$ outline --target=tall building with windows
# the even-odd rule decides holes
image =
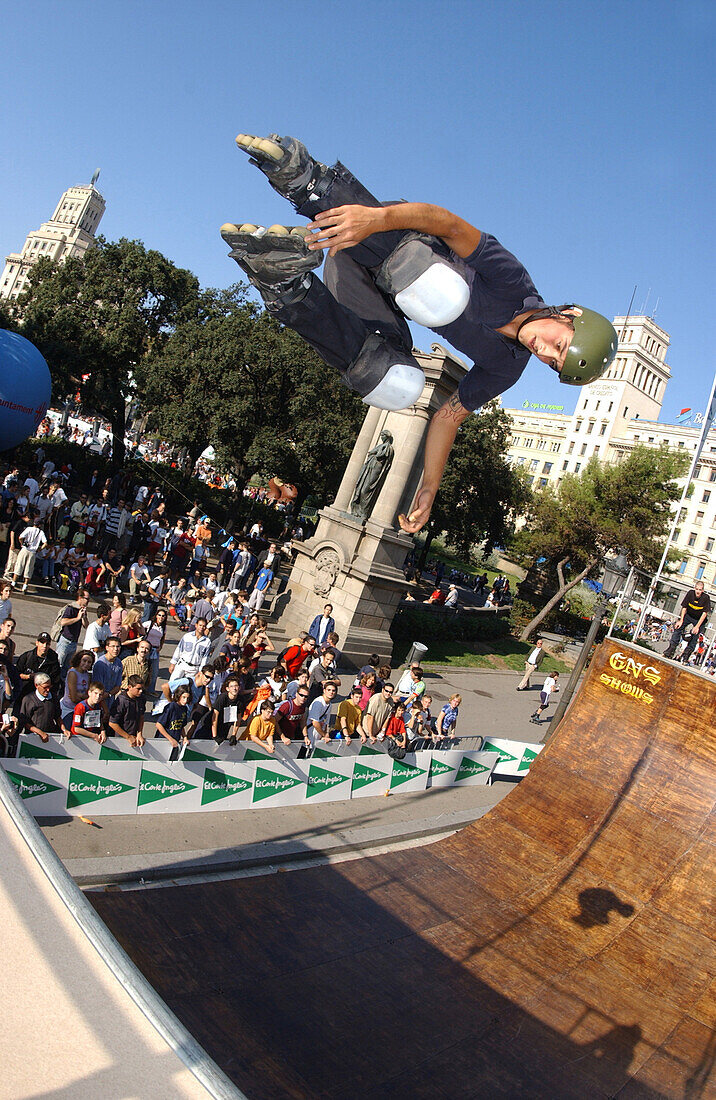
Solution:
[[[599,380],[577,391],[576,407],[571,414],[565,408],[527,401],[522,409],[507,409],[513,424],[511,445],[508,454],[511,462],[525,467],[534,489],[557,484],[566,473],[578,473],[592,456],[607,462],[617,462],[639,444],[657,448],[663,444],[685,451],[691,459],[697,448],[700,429],[698,416],[680,425],[661,424],[658,420],[670,374],[666,356],[670,336],[648,316],[615,317],[614,322],[619,338],[618,352],[607,373]],[[682,552],[679,571],[688,583],[702,578],[712,591],[716,588],[716,428],[709,433],[694,477],[694,489],[681,512],[674,545]]]
[[[90,184],[73,187],[63,193],[51,219],[29,234],[21,251],[7,256],[3,273],[0,279],[0,298],[16,299],[25,286],[30,268],[43,256],[57,261],[70,257],[81,257],[93,244],[98,227],[105,210],[105,200],[95,186],[100,172],[96,172]]]

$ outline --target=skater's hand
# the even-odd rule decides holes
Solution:
[[[381,215],[383,208],[366,207],[357,205],[349,205],[340,207],[317,214],[314,220],[308,226],[315,236],[307,238],[309,249],[314,251],[329,248],[328,256],[333,256],[339,251],[356,245],[375,232],[380,232],[382,227]]]
[[[403,514],[399,514],[399,522],[402,530],[407,533],[413,534],[419,531],[425,524],[429,518],[435,495],[433,490],[423,487],[416,496],[413,508],[407,517]]]

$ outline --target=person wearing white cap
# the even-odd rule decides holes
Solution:
[[[458,603],[458,591],[455,584],[450,584],[447,597],[443,606],[447,608],[456,608]]]

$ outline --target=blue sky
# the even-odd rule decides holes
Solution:
[[[379,197],[438,202],[494,234],[523,261],[547,302],[580,301],[611,316],[625,311],[636,283],[635,313],[644,306],[671,335],[671,375],[662,418],[671,421],[683,406],[704,408],[715,367],[710,334],[714,280],[713,155],[715,5],[709,0],[562,3],[358,0],[354,3],[218,0],[26,1],[22,6],[3,1],[0,12],[6,90],[0,110],[4,170],[0,174],[0,250],[19,249],[27,232],[49,217],[62,190],[102,170],[99,185],[108,207],[100,229],[108,238],[135,237],[194,271],[204,286],[227,286],[239,275],[217,231],[228,220],[291,221],[291,210],[233,145],[237,131],[296,134],[322,160],[342,159]],[[508,406],[539,400],[573,408],[577,395],[534,358],[519,383],[503,397]],[[416,344],[428,349],[433,335],[415,327]]]

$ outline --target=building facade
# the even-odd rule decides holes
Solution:
[[[574,411],[570,414],[564,407],[525,402],[523,409],[506,409],[513,421],[512,438],[508,454],[510,461],[525,467],[534,489],[557,484],[568,473],[578,473],[592,456],[607,462],[617,462],[638,444],[658,448],[663,444],[685,451],[692,460],[701,430],[698,424],[667,425],[658,422],[670,373],[666,358],[670,336],[648,316],[615,317],[614,322],[619,338],[618,352],[608,372],[601,379],[579,390]],[[682,553],[678,569],[687,584],[702,578],[709,589],[716,589],[716,429],[709,432],[695,474],[693,491],[681,513],[673,545]]]
[[[42,224],[39,229],[29,233],[21,251],[7,256],[0,284],[0,298],[15,300],[25,287],[30,269],[42,256],[54,260],[62,260],[68,257],[82,257],[93,244],[98,227],[105,210],[105,200],[96,188],[97,172],[90,185],[72,187],[63,193],[50,220]]]

